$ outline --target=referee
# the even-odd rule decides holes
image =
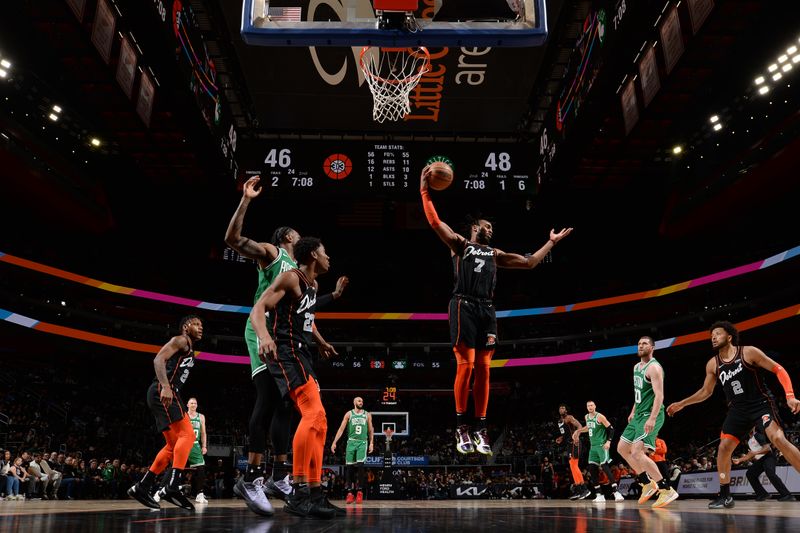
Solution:
[[[737,465],[752,460],[752,464],[748,467],[746,475],[756,495],[756,501],[763,501],[769,498],[769,494],[764,488],[759,480],[760,473],[765,472],[772,485],[779,493],[778,501],[797,501],[776,473],[777,454],[772,449],[762,427],[758,425],[750,431],[750,437],[747,443],[750,451],[743,456],[732,460],[733,464]]]

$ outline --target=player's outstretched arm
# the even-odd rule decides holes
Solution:
[[[334,300],[340,298],[349,283],[349,278],[346,276],[340,276],[337,281],[335,290],[333,292],[317,297],[316,309],[320,309],[330,303]]]
[[[172,402],[173,396],[166,370],[166,361],[180,351],[186,350],[189,346],[189,343],[185,336],[180,335],[171,338],[158,352],[153,361],[156,378],[161,386],[160,397],[162,404],[167,408]]]
[[[670,404],[667,409],[667,415],[672,416],[687,406],[702,402],[709,398],[713,393],[714,388],[716,384],[716,362],[714,358],[711,358],[706,365],[706,373],[703,385],[696,393],[680,401]]]
[[[461,254],[466,244],[466,239],[462,236],[453,231],[451,227],[439,219],[429,194],[428,187],[428,178],[430,171],[430,167],[426,166],[422,171],[420,181],[420,192],[424,211],[429,224],[439,237],[450,249],[453,254]]]
[[[784,389],[788,406],[794,415],[800,412],[800,400],[796,399],[790,377],[784,368],[769,357],[761,350],[752,346],[743,346],[743,356],[746,362],[752,366],[757,366],[774,373]]]
[[[332,453],[336,453],[336,444],[341,437],[345,429],[350,417],[350,411],[347,411],[343,418],[342,422],[339,427],[330,447]]]
[[[323,358],[327,359],[333,356],[339,356],[334,347],[323,338],[317,327],[315,322],[312,326],[312,336],[314,340],[318,347],[320,353]]]
[[[292,271],[281,273],[262,295],[254,305],[250,314],[250,321],[257,336],[259,348],[259,356],[265,363],[268,358],[275,359],[277,355],[277,348],[269,333],[266,322],[266,313],[274,310],[281,298],[287,293],[296,294],[300,293],[299,278]]]
[[[251,200],[259,195],[262,189],[259,185],[260,177],[256,175],[247,180],[243,188],[243,195],[239,205],[232,218],[226,231],[225,240],[226,244],[242,255],[252,259],[270,262],[278,257],[279,251],[276,246],[270,243],[259,243],[242,235],[241,233],[245,214]]]
[[[573,230],[573,228],[565,228],[557,233],[551,229],[549,239],[540,249],[526,257],[522,255],[511,253],[507,253],[497,249],[497,263],[498,267],[506,268],[529,269],[533,268],[543,261],[546,256],[555,245],[562,239],[569,235]]]

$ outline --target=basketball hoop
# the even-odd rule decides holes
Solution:
[[[389,427],[385,429],[384,428],[383,432],[386,438],[387,442],[390,442],[392,439],[392,437],[395,432],[392,428]]]
[[[360,67],[364,74],[373,97],[373,119],[378,122],[382,122],[386,120],[396,121],[401,119],[410,113],[410,104],[409,95],[419,82],[422,76],[430,70],[430,54],[426,47],[408,48],[382,48],[367,46],[362,49],[360,56]]]

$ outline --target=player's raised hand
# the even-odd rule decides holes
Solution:
[[[243,187],[243,196],[249,199],[252,199],[256,197],[261,193],[262,189],[259,184],[260,180],[260,176],[253,176],[246,181]]]
[[[793,414],[798,414],[799,411],[800,413],[800,401],[796,398],[792,398],[787,400],[787,404],[789,408]]]
[[[428,177],[430,173],[430,166],[426,165],[421,171],[420,180],[420,190],[423,191],[428,189]]]
[[[676,402],[669,405],[666,410],[668,416],[673,416],[678,412],[683,409],[683,404],[682,406],[680,402]]]
[[[335,298],[340,298],[344,290],[349,284],[349,278],[346,276],[342,276],[337,279],[336,287],[333,293]]]
[[[568,228],[563,228],[560,232],[556,233],[554,229],[551,229],[549,238],[554,244],[559,242],[562,239],[569,235],[573,230],[572,226]]]

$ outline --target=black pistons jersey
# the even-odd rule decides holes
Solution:
[[[496,275],[497,271],[495,250],[489,246],[467,242],[461,255],[453,255],[455,284],[453,294],[462,297],[488,300],[492,300],[496,281]]]
[[[717,366],[717,377],[725,393],[726,401],[729,406],[743,406],[761,403],[772,399],[772,395],[762,378],[759,368],[748,365],[743,359],[743,348],[739,346],[733,359],[729,362],[723,362],[719,355],[715,355]]]
[[[302,294],[299,298],[287,295],[282,298],[276,306],[275,311],[269,314],[271,335],[276,343],[289,342],[306,346],[310,344],[314,322],[316,301],[316,289],[299,269],[290,270],[299,277]]]
[[[194,353],[191,340],[186,336],[188,344],[186,349],[175,354],[167,360],[165,364],[167,377],[171,386],[174,391],[179,392],[181,388],[186,382],[189,376],[190,370],[195,364]]]

